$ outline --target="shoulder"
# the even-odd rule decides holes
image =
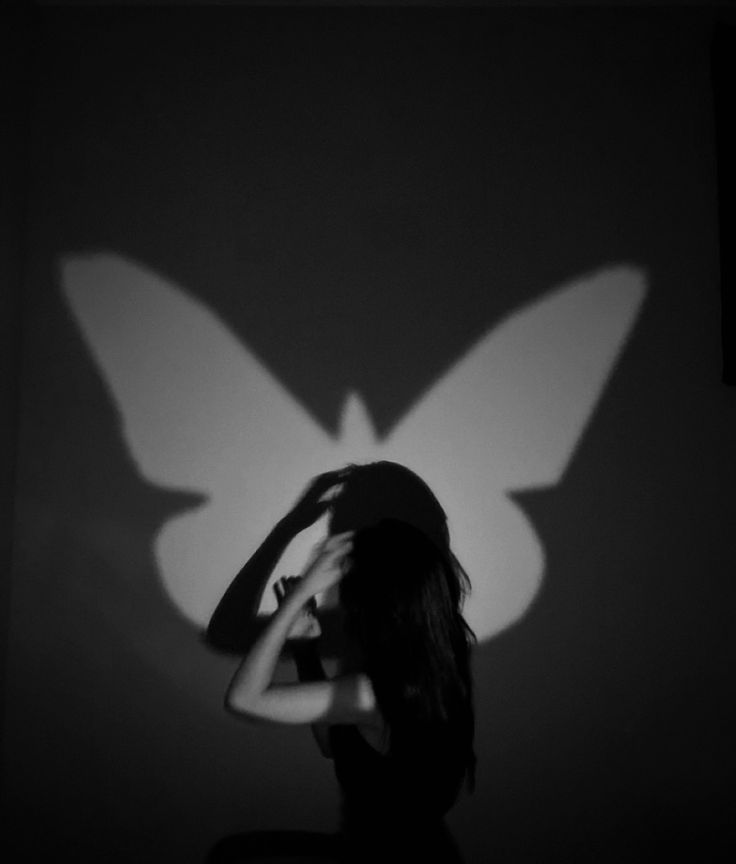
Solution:
[[[378,708],[374,690],[371,680],[365,673],[353,673],[341,677],[345,680],[347,687],[351,688],[360,711],[367,717],[374,715],[378,719]]]
[[[366,726],[376,726],[381,725],[382,719],[379,711],[374,689],[371,680],[366,674],[358,672],[351,672],[339,675],[328,682],[332,687],[332,693],[334,701],[332,715],[334,719],[324,721],[339,724],[354,724]]]

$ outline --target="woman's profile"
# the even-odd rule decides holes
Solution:
[[[323,755],[331,758],[342,795],[341,829],[335,837],[298,832],[266,835],[237,835],[219,842],[211,852],[211,861],[244,861],[270,854],[323,854],[327,860],[352,862],[430,858],[439,862],[460,862],[460,856],[443,820],[465,786],[472,791],[475,776],[474,721],[471,651],[475,638],[461,612],[470,582],[451,550],[446,515],[431,490],[415,473],[397,463],[377,462],[320,475],[241,571],[213,616],[207,636],[216,644],[232,647],[239,641],[229,630],[240,616],[241,634],[254,606],[236,611],[232,605],[254,595],[243,587],[244,580],[256,580],[262,590],[288,540],[329,511],[328,533],[298,577],[284,577],[277,582],[278,611],[238,643],[246,653],[225,694],[228,709],[246,718],[273,723],[310,725]],[[275,667],[288,640],[301,681],[293,684],[272,684]],[[323,641],[338,660],[338,674],[328,679],[322,664]],[[332,596],[337,602],[323,615],[315,604],[317,596]]]

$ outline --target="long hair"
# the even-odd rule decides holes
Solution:
[[[401,757],[431,746],[434,758],[442,758],[456,767],[472,791],[475,773],[473,689],[470,652],[476,638],[462,615],[463,603],[471,583],[450,549],[446,515],[428,486],[412,471],[395,463],[381,462],[347,469],[344,488],[332,509],[331,531],[356,530],[348,568],[340,584],[340,600],[344,610],[346,629],[361,651],[365,672],[372,682],[378,705],[390,731],[390,753]]]

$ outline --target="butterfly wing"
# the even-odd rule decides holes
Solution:
[[[528,307],[515,312],[482,337],[417,403],[386,442],[383,456],[410,466],[431,485],[448,513],[454,546],[474,585],[466,614],[479,639],[487,638],[517,620],[530,605],[541,583],[545,556],[536,535],[522,511],[507,497],[514,491],[549,486],[559,482],[571,458],[635,320],[645,293],[644,273],[632,266],[606,268],[559,288]]]
[[[520,510],[507,497],[510,491],[555,484],[563,473],[631,327],[645,292],[642,272],[628,267],[609,268],[555,291],[534,306],[515,313],[483,337],[417,404],[385,443],[375,448],[370,435],[356,453],[327,437],[301,406],[208,310],[152,272],[113,254],[66,258],[61,267],[64,293],[120,410],[125,440],[144,477],[161,486],[196,490],[207,496],[207,504],[168,521],[156,540],[156,553],[164,584],[175,603],[191,620],[203,625],[232,576],[282,512],[305,478],[352,459],[392,458],[413,468],[430,483],[449,512],[454,541],[475,585],[467,616],[481,639],[491,635],[521,616],[540,585],[544,559],[536,536]],[[295,569],[312,540],[302,536],[303,547],[290,551]]]
[[[158,486],[200,493],[205,499],[201,506],[178,515],[166,522],[155,541],[155,554],[165,588],[183,615],[200,626],[204,625],[230,581],[311,476],[334,467],[334,443],[305,410],[221,322],[201,304],[151,270],[114,254],[101,253],[66,257],[61,264],[61,284],[65,298],[119,410],[124,440],[143,477]],[[290,558],[300,562],[310,541],[302,535]]]

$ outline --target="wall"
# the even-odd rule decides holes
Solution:
[[[228,832],[261,828],[333,829],[338,800],[334,777],[304,728],[255,728],[224,715],[221,698],[235,662],[204,647],[197,627],[171,603],[153,550],[161,526],[201,502],[200,487],[153,482],[131,446],[125,417],[62,292],[65,260],[102,252],[151,271],[217,317],[325,432],[336,432],[346,391],[359,392],[379,436],[386,436],[472,344],[518,310],[535,308],[555,288],[623,264],[644,276],[646,294],[591,414],[557,481],[506,493],[538,537],[545,565],[541,586],[523,618],[480,644],[476,654],[478,789],[451,813],[450,823],[468,862],[637,861],[684,848],[703,857],[725,829],[727,608],[731,592],[725,562],[727,423],[733,419],[732,393],[721,385],[713,145],[708,58],[711,15],[690,10],[473,10],[73,11],[46,11],[37,36],[40,81],[33,109],[23,378],[5,754],[11,845],[17,861],[68,852],[79,861],[201,861],[209,845]],[[549,411],[566,395],[564,380],[550,394]],[[188,418],[171,417],[173,441]]]

